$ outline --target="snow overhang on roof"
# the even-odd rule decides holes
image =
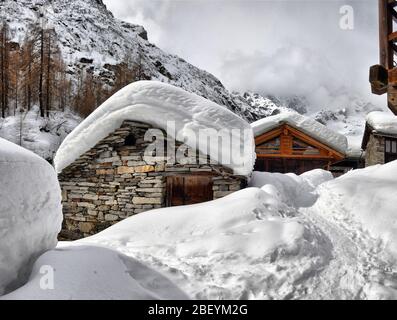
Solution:
[[[394,115],[390,113],[377,111],[376,111],[369,113],[366,118],[366,122],[374,132],[379,133],[387,135],[393,135],[393,136],[397,135],[397,116]]]
[[[56,170],[60,172],[75,161],[81,155],[88,151],[103,139],[120,127],[124,120],[131,120],[146,123],[166,131],[169,136],[183,142],[189,146],[198,150],[202,153],[208,155],[213,159],[220,159],[219,163],[233,170],[236,175],[249,176],[252,172],[255,160],[255,144],[250,124],[226,108],[197,95],[171,85],[155,81],[138,81],[127,86],[112,96],[91,114],[66,137],[57,152],[54,161]],[[196,143],[199,131],[209,134],[218,132],[227,129],[231,144],[207,148],[205,144]],[[169,133],[168,126],[169,121],[175,124],[175,131]],[[230,162],[230,155],[241,155],[240,159],[234,156]],[[190,139],[191,134],[196,136]],[[229,160],[225,163],[223,159]]]
[[[251,124],[255,137],[259,136],[272,130],[284,124],[287,124],[296,129],[301,131],[333,149],[345,155],[348,149],[348,142],[346,137],[329,129],[325,126],[318,122],[295,112],[286,112],[277,115],[264,118]]]

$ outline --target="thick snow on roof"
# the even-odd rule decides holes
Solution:
[[[369,113],[366,118],[367,123],[376,131],[380,133],[389,134],[397,134],[397,116],[393,115],[394,114],[379,111],[376,111]]]
[[[241,160],[231,164],[222,162],[222,164],[234,170],[235,174],[248,175],[252,172],[255,156],[255,146],[250,124],[226,108],[201,97],[171,85],[155,81],[140,81],[131,84],[122,89],[106,101],[69,134],[60,146],[54,160],[56,169],[59,173],[81,155],[93,147],[104,138],[121,126],[123,120],[132,120],[147,123],[157,128],[167,130],[167,121],[174,121],[178,140],[183,140],[189,146],[197,149],[204,154],[207,154],[214,159],[229,159],[225,154],[241,154]],[[220,149],[216,146],[210,147],[208,153],[206,148],[196,145],[194,137],[189,141],[193,132],[197,137],[198,129],[208,132],[214,129],[218,131],[228,129],[230,140],[236,142]],[[240,135],[245,130],[247,137],[242,143],[235,138]],[[167,132],[169,136],[176,138],[174,132]],[[231,129],[239,129],[232,133]]]
[[[251,124],[255,137],[274,129],[285,123],[305,133],[326,145],[344,154],[345,154],[348,146],[347,138],[345,136],[335,132],[318,122],[295,112],[286,112],[277,115],[268,117],[257,121]]]

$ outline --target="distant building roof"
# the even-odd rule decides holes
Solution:
[[[372,129],[379,133],[390,134],[397,135],[397,116],[394,115],[390,113],[384,112],[376,111],[368,114],[366,118],[367,123],[369,124]]]
[[[253,129],[255,137],[259,136],[276,128],[283,124],[287,124],[303,132],[324,144],[345,155],[348,147],[347,138],[343,135],[333,131],[316,121],[307,117],[294,112],[285,112],[277,115],[264,118],[253,123],[251,125]]]
[[[397,117],[391,113],[378,111],[375,111],[368,114],[366,118],[366,126],[362,144],[362,147],[365,151],[369,138],[369,134],[375,133],[379,135],[390,136],[397,136]]]

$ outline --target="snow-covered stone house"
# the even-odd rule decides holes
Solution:
[[[298,174],[315,169],[323,169],[330,170],[332,165],[344,160],[347,148],[347,138],[344,136],[331,130],[318,122],[294,112],[288,112],[265,118],[257,121],[251,124],[254,132],[257,158],[255,166],[255,171],[261,171],[287,173],[291,172]]]
[[[379,164],[384,164],[392,161],[397,160],[397,116],[384,112],[375,111],[368,114],[366,121],[366,126],[362,144],[362,149],[365,150],[365,166],[369,166]]]
[[[220,198],[246,186],[247,177],[251,174],[254,162],[254,141],[250,124],[227,109],[196,95],[170,85],[152,81],[139,81],[128,86],[117,93],[96,110],[86,119],[64,140],[55,157],[55,165],[58,172],[63,198],[64,225],[61,237],[75,239],[93,234],[129,216],[153,209],[170,206],[187,205]],[[215,138],[222,129],[226,134],[227,145],[219,147],[203,143],[201,134],[210,139]],[[244,132],[246,136],[239,136],[235,136],[239,132]],[[230,155],[242,157],[230,160]]]

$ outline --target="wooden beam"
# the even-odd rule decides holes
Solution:
[[[260,135],[255,138],[255,144],[258,145],[273,139],[282,134],[282,128],[278,127],[268,132],[266,132]]]
[[[390,6],[393,3],[388,0],[379,0],[379,39],[380,61],[381,65],[388,69],[393,67],[393,52],[391,47],[389,44],[389,35],[393,33],[392,16],[391,11],[392,11]]]
[[[281,147],[280,153],[276,154],[260,154],[260,148],[257,148],[257,156],[265,158],[276,158],[278,157],[300,159],[298,158],[307,159],[336,159],[339,161],[345,158],[343,154],[312,138],[306,134],[292,127],[287,124],[285,124],[269,132],[265,133],[260,136],[256,137],[255,141],[257,146],[265,142],[280,136],[280,138],[290,138],[290,141],[286,141],[289,145],[291,150],[288,152],[285,151],[285,147]],[[314,147],[318,148],[321,154],[317,155],[292,155],[292,137],[296,137],[308,144]],[[287,136],[283,133],[287,132]]]
[[[392,86],[389,86],[388,89],[388,106],[391,111],[396,115],[397,115],[397,88]]]
[[[389,34],[388,37],[388,41],[393,42],[393,43],[397,42],[397,32],[393,32]]]
[[[388,71],[388,84],[392,86],[397,86],[397,68],[393,68]]]
[[[300,139],[305,142],[311,145],[320,149],[324,149],[333,154],[345,159],[345,155],[324,144],[323,143],[318,141],[306,134],[288,125],[285,126],[290,130],[292,134]]]
[[[276,159],[274,158],[293,159],[312,160],[318,160],[331,161],[329,160],[336,161],[340,161],[344,159],[344,157],[334,157],[329,156],[327,157],[319,155],[295,155],[275,154],[257,154],[257,158],[263,158]]]

